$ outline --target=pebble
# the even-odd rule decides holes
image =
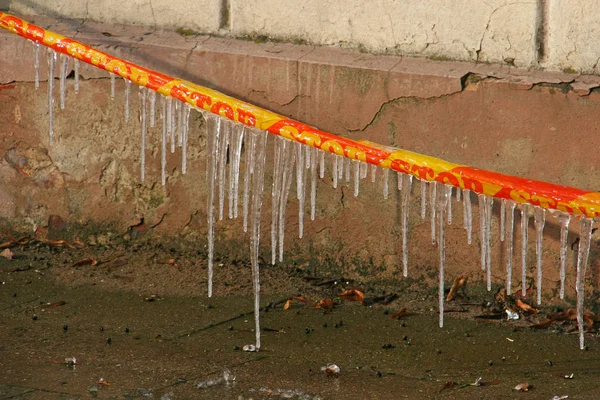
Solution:
[[[404,341],[407,341],[408,339],[408,338],[406,335],[402,337],[403,342]]]
[[[69,327],[69,326],[65,324],[64,326],[63,324],[63,331],[66,332],[68,331]]]
[[[488,364],[489,366],[493,366],[493,361],[491,360],[487,362],[489,363]]]
[[[382,378],[383,376],[382,372],[378,371],[377,370],[376,375],[378,378]]]
[[[127,333],[131,332],[130,331],[129,328],[125,327],[127,328],[124,328],[124,332]]]
[[[112,344],[112,340],[109,336],[108,339],[107,337],[105,341],[106,343],[106,344],[110,345]]]
[[[37,315],[33,315],[32,318],[33,322],[34,321],[38,320],[38,316]]]

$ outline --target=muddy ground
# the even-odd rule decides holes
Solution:
[[[587,351],[579,351],[575,324],[571,321],[556,321],[543,330],[530,327],[559,312],[561,305],[548,306],[541,312],[508,322],[502,304],[495,297],[498,288],[489,293],[469,282],[448,305],[444,328],[438,328],[437,289],[424,280],[350,282],[339,276],[315,276],[300,268],[263,265],[262,272],[262,351],[244,353],[243,346],[254,342],[251,274],[247,263],[223,258],[217,261],[214,298],[206,298],[206,257],[203,251],[184,249],[181,245],[146,242],[72,248],[34,241],[12,246],[13,260],[0,257],[0,399],[154,398],[159,399],[382,399],[421,398],[462,399],[551,398],[588,399],[600,398],[600,343],[596,329],[586,335]],[[340,292],[355,287],[366,295],[366,304],[340,299]],[[320,369],[332,362],[341,368],[339,376],[329,376]],[[332,299],[336,304],[332,310],[317,309],[313,305],[323,299]],[[308,303],[294,300],[284,309],[287,298],[299,296]],[[515,391],[518,384],[528,384],[528,392]],[[390,317],[405,307],[405,314],[398,318]],[[71,357],[75,358],[75,365],[68,365]]]

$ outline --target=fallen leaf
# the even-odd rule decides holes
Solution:
[[[291,304],[291,299],[288,299],[285,303],[283,307],[284,310],[290,309],[289,308]]]
[[[72,267],[76,267],[86,265],[90,265],[94,266],[98,264],[98,261],[94,258],[85,258],[87,259],[83,259],[70,266]]]
[[[12,260],[14,253],[8,248],[7,248],[0,252],[0,256],[1,256],[9,260]]]
[[[105,386],[110,386],[110,383],[103,378],[100,378],[98,382],[97,383],[102,385]]]
[[[533,314],[537,313],[540,311],[519,299],[515,299],[515,305],[522,311],[526,313]]]
[[[348,301],[358,301],[362,302],[364,299],[364,294],[360,291],[356,289],[350,289],[343,291],[340,295],[341,298]]]
[[[405,316],[406,316],[407,312],[407,308],[404,308],[399,311],[398,312],[391,315],[390,318],[395,319],[399,319]]]
[[[320,309],[324,309],[328,311],[330,311],[334,308],[334,304],[333,300],[329,299],[324,299],[320,301],[315,305],[315,308]]]
[[[460,289],[465,285],[467,281],[467,277],[461,276],[455,279],[453,284],[447,296],[446,301],[450,301],[453,300],[457,293],[459,289]]]
[[[526,392],[529,391],[532,387],[529,383],[520,383],[514,387],[514,391],[515,390],[522,392]]]

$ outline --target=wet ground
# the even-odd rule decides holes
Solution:
[[[254,342],[250,270],[246,263],[224,258],[217,263],[214,298],[206,299],[206,268],[203,253],[163,245],[137,244],[67,248],[32,241],[26,245],[12,246],[13,260],[0,257],[0,399],[154,398],[159,399],[384,399],[419,398],[462,399],[551,398],[600,399],[600,340],[596,333],[586,335],[587,351],[578,350],[578,337],[572,322],[552,323],[548,329],[530,329],[531,325],[544,320],[543,313],[510,321],[494,318],[498,313],[493,294],[468,286],[448,307],[444,328],[438,328],[437,291],[420,281],[349,282],[341,277],[313,276],[298,268],[263,266],[262,351],[244,353],[243,346]],[[340,299],[340,293],[351,286],[364,291],[368,305]],[[313,305],[323,299],[332,299],[336,304],[332,310],[317,309]],[[334,362],[341,370],[338,376],[329,376],[320,369]],[[528,392],[514,390],[518,384],[527,384]],[[406,307],[399,319],[390,316]],[[287,305],[287,298],[301,296]]]

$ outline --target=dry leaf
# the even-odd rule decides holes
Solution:
[[[103,378],[100,378],[98,382],[97,383],[102,385],[105,386],[110,386],[110,383]]]
[[[291,304],[291,299],[288,299],[285,303],[283,307],[284,310],[290,309],[289,308]]]
[[[408,309],[404,308],[399,311],[398,312],[391,315],[390,318],[395,319],[399,319],[407,315],[407,310]]]
[[[324,309],[328,311],[330,311],[334,308],[334,304],[333,300],[329,299],[324,299],[320,301],[315,305],[315,308],[320,309]]]
[[[515,299],[515,305],[522,311],[526,313],[533,314],[537,313],[540,311],[519,299]]]
[[[466,283],[468,278],[464,277],[465,276],[460,276],[455,279],[453,284],[447,296],[446,301],[450,301],[453,300],[457,293],[459,289],[461,289]]]
[[[350,290],[346,290],[340,294],[340,297],[345,300],[350,301],[358,301],[362,302],[364,299],[364,294],[360,291],[356,289],[348,289]]]
[[[73,264],[71,267],[76,267],[84,265],[90,265],[94,266],[98,264],[98,261],[94,258],[85,258],[87,259],[83,259]]]
[[[6,249],[1,252],[0,251],[0,256],[1,256],[9,260],[12,260],[14,253],[8,248],[6,248]]]

